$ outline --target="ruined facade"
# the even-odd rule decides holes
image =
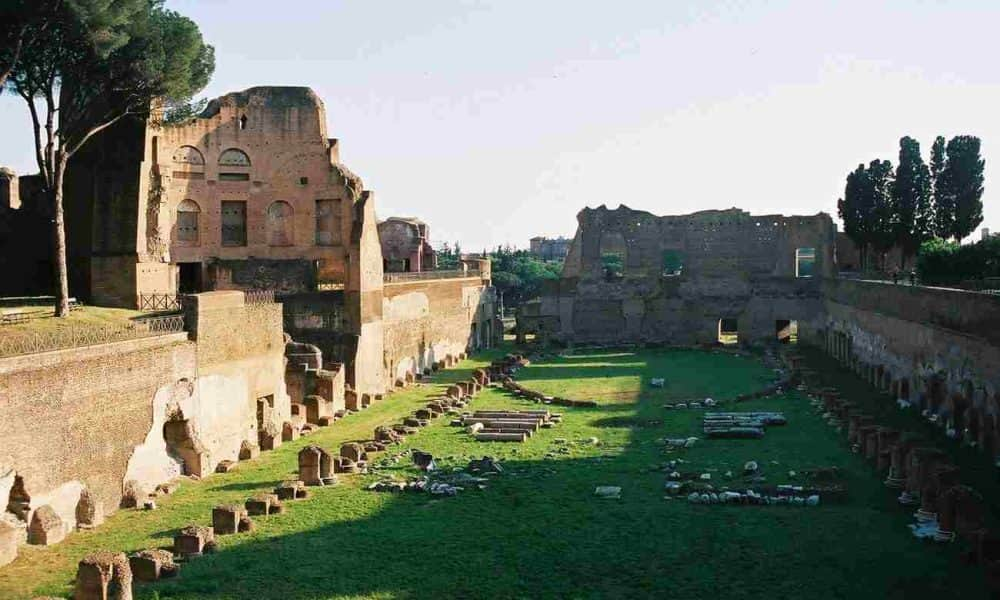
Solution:
[[[429,229],[426,223],[416,218],[398,217],[391,217],[378,223],[378,229],[383,259],[384,272],[414,272],[431,271],[437,268],[437,259],[436,254],[429,241]]]
[[[661,217],[622,206],[613,211],[603,207],[582,210],[578,216],[579,227],[567,254],[561,279],[546,287],[539,301],[528,304],[519,316],[518,327],[521,333],[536,333],[557,341],[584,343],[655,342],[678,344],[715,343],[724,331],[743,341],[777,338],[790,324],[822,318],[821,280],[834,274],[834,226],[829,215],[801,216],[752,215],[737,209],[698,212],[690,215]]]
[[[561,260],[565,258],[568,253],[572,240],[563,237],[553,238],[540,236],[529,239],[529,250],[532,255],[542,260]]]
[[[325,109],[321,100],[307,87],[257,87],[213,99],[201,114],[181,123],[166,123],[156,113],[147,122],[126,121],[93,139],[71,162],[66,179],[67,236],[72,292],[90,304],[144,309],[161,298],[209,290],[271,290],[286,307],[284,318],[288,330],[318,337],[329,369],[344,367],[345,384],[362,393],[381,393],[394,382],[387,369],[387,334],[382,327],[384,264],[373,194],[340,160],[338,141],[327,137]],[[385,238],[390,249],[409,260],[408,270],[425,270],[435,266],[425,224],[413,219],[389,220]],[[480,293],[483,303],[468,316],[427,343],[459,347],[470,341],[469,332],[491,321],[488,293]],[[491,282],[477,275],[476,286],[486,292]],[[454,302],[466,302],[462,290],[454,290]]]

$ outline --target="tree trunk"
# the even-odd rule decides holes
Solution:
[[[59,151],[56,163],[52,189],[53,207],[54,241],[55,275],[55,304],[54,308],[56,317],[65,317],[69,315],[68,271],[67,267],[63,199],[63,177],[67,161],[63,153]]]

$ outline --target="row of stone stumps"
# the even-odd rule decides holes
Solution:
[[[242,504],[219,505],[212,509],[212,526],[192,524],[183,528],[175,535],[172,551],[164,549],[149,549],[130,555],[113,552],[97,552],[81,560],[78,566],[74,595],[74,600],[132,600],[132,581],[149,582],[177,575],[181,566],[173,560],[178,557],[186,561],[217,550],[216,536],[254,531],[254,523],[251,517],[279,514],[284,511],[284,503],[309,497],[308,486],[332,485],[338,482],[335,473],[365,472],[369,453],[383,451],[391,444],[398,444],[445,410],[444,406],[463,405],[484,386],[489,384],[487,371],[480,368],[470,380],[449,386],[445,397],[433,400],[397,425],[376,427],[374,439],[361,442],[348,442],[342,445],[337,457],[315,444],[307,445],[298,453],[299,479],[282,482],[271,493],[257,493]],[[280,441],[294,441],[320,427],[328,426],[352,413],[360,411],[383,399],[382,394],[359,394],[347,389],[345,393],[346,409],[301,429],[285,422]],[[467,356],[463,353],[436,362],[423,373],[398,380],[395,387],[402,388],[432,373],[455,365]],[[240,452],[239,461],[255,459],[260,453],[260,446],[245,443]],[[227,472],[235,468],[236,463],[225,461],[217,468],[217,472]]]
[[[805,391],[812,399],[812,403],[828,424],[845,433],[851,451],[862,455],[885,479],[885,487],[901,490],[898,500],[902,506],[918,507],[914,516],[931,537],[940,542],[949,542],[959,538],[968,542],[973,548],[966,557],[984,566],[991,589],[1000,592],[1000,535],[987,529],[985,523],[986,507],[981,494],[969,486],[961,484],[959,468],[950,462],[945,453],[917,434],[879,425],[874,416],[866,413],[854,402],[843,398],[836,388],[821,387],[815,372],[803,366],[803,359],[799,354],[787,353],[785,357],[789,367],[801,377]]]

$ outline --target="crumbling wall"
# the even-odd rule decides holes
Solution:
[[[456,357],[471,350],[493,346],[498,334],[493,319],[495,310],[493,292],[478,276],[468,278],[426,280],[384,284],[383,296],[384,360],[389,385],[430,368],[432,364],[449,356]]]
[[[221,460],[236,460],[243,441],[257,441],[256,399],[268,396],[274,400],[273,420],[278,427],[291,416],[284,381],[284,346],[280,304],[245,305],[241,291],[195,295],[186,308],[188,334],[182,333],[0,359],[0,504],[5,505],[18,477],[30,499],[30,511],[48,503],[69,531],[76,525],[76,506],[85,487],[100,503],[106,513],[115,510],[130,490],[147,491],[181,474],[208,475]],[[171,437],[179,432],[185,437],[183,449]]]
[[[606,343],[643,341],[686,344],[716,342],[720,319],[735,319],[741,341],[776,339],[778,320],[810,321],[822,317],[820,281],[834,273],[833,255],[834,227],[829,215],[787,217],[774,215],[754,216],[736,209],[661,217],[622,206],[613,211],[603,207],[582,210],[578,216],[579,228],[571,244],[558,285],[546,288],[538,304],[530,307],[519,321],[519,330],[541,332],[561,341]],[[816,254],[809,277],[800,277],[796,265],[797,250],[809,248]]]

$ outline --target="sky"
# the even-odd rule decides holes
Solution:
[[[195,20],[216,51],[216,73],[202,95],[211,97],[257,85],[307,85],[325,101],[329,136],[341,139],[341,159],[375,192],[377,216],[418,216],[429,224],[432,243],[457,242],[468,252],[503,244],[525,247],[532,236],[573,236],[581,208],[623,205],[665,215],[737,207],[755,214],[814,214],[823,210],[833,216],[849,170],[877,158],[898,161],[898,139],[907,134],[919,140],[926,160],[934,136],[979,135],[986,164],[983,226],[1000,232],[1000,193],[993,185],[994,166],[1000,170],[1000,4],[997,0],[937,1],[823,0],[483,1],[167,0],[167,6]],[[0,96],[0,163],[25,174],[34,170],[28,113],[19,97]]]

